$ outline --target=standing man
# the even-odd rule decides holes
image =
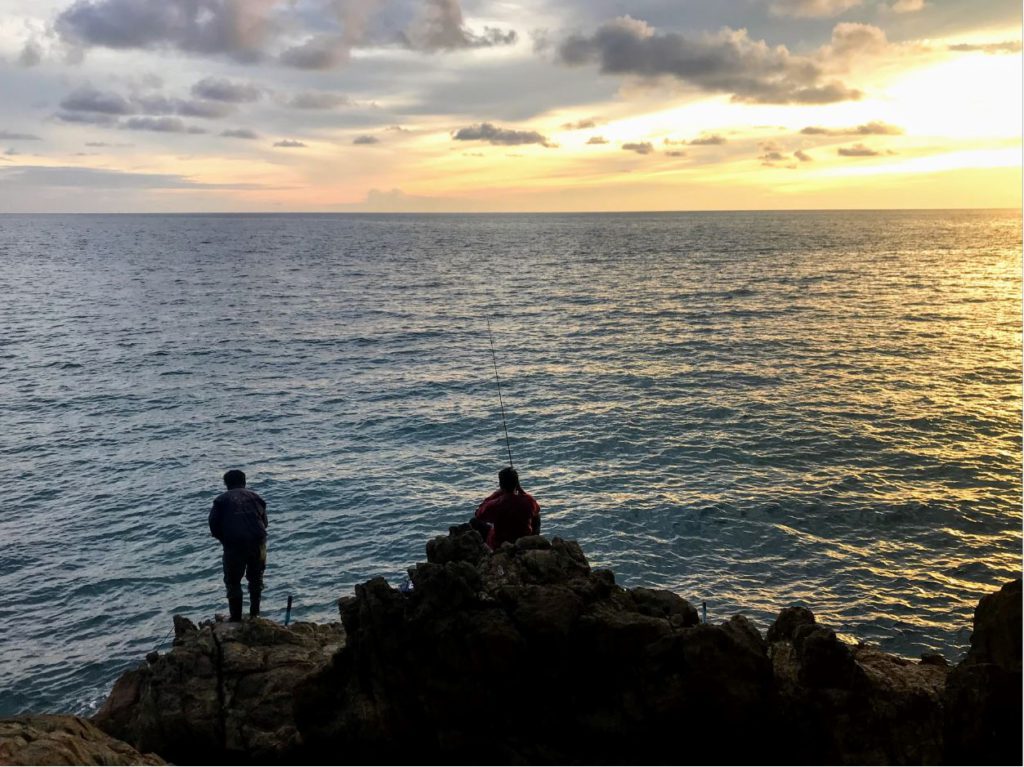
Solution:
[[[224,473],[223,480],[227,490],[215,499],[209,517],[210,534],[223,544],[223,570],[230,611],[230,622],[241,622],[243,600],[241,586],[242,575],[247,579],[250,601],[250,617],[259,616],[264,571],[266,562],[267,515],[266,503],[258,494],[246,488],[246,476],[241,470],[233,469]]]
[[[480,532],[482,522],[490,525],[486,538],[486,543],[493,551],[507,541],[512,542],[524,536],[541,534],[540,507],[533,497],[524,491],[520,485],[518,474],[510,465],[498,473],[499,489],[482,502],[476,511],[471,524]]]

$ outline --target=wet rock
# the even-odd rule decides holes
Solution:
[[[176,637],[172,651],[122,675],[93,721],[103,730],[143,751],[152,751],[175,763],[194,763],[239,758],[261,761],[286,759],[301,746],[292,715],[292,692],[301,677],[322,667],[343,643],[343,632],[337,624],[325,626],[298,623],[286,628],[268,620],[255,619],[240,623],[218,623],[197,628],[190,620],[175,616]]]
[[[0,720],[0,765],[74,765],[91,764],[114,765],[162,765],[167,763],[154,754],[143,754],[124,742],[109,736],[89,721],[75,716],[59,715],[24,715]]]
[[[1022,580],[1018,579],[1004,585],[997,593],[982,597],[976,609],[970,650],[962,662],[950,672],[944,696],[946,763],[967,764],[1019,764],[1022,760],[1022,644]]]

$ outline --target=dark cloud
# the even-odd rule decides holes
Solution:
[[[809,162],[813,160],[811,156],[802,150],[798,150],[794,153],[794,157],[795,157],[802,162]]]
[[[563,124],[561,128],[565,130],[579,130],[597,127],[597,123],[595,119],[589,118]]]
[[[864,0],[773,0],[769,8],[773,14],[801,18],[820,18],[837,16],[854,7],[861,5]]]
[[[380,143],[379,139],[371,135],[360,135],[355,138],[352,142],[353,145],[371,145],[375,144]]]
[[[169,48],[210,55],[224,55],[240,61],[255,61],[262,57],[262,47],[277,29],[268,12],[276,0],[100,0],[78,0],[59,14],[54,25],[59,36],[67,43],[83,46],[99,46],[116,49],[151,48]]]
[[[783,46],[770,47],[763,41],[751,40],[746,31],[724,28],[719,32],[692,39],[677,33],[659,33],[644,22],[627,16],[603,24],[592,36],[574,35],[564,40],[559,48],[559,58],[567,65],[598,64],[602,73],[650,78],[670,76],[706,91],[731,94],[733,100],[766,103],[829,103],[860,98],[862,94],[836,81],[822,82],[824,72],[821,66],[810,58],[792,54]]]
[[[280,56],[281,63],[294,68],[308,70],[326,70],[331,69],[347,61],[350,55],[350,45],[344,38],[329,36],[314,36],[302,44],[285,50]]]
[[[846,128],[827,128],[815,126],[809,126],[802,129],[799,133],[807,135],[842,136],[857,135],[899,135],[903,133],[902,128],[879,121],[872,121],[858,126]]]
[[[74,91],[62,100],[59,105],[63,110],[79,112],[87,112],[119,116],[137,113],[137,107],[124,97],[114,92],[102,92],[90,87],[84,87]]]
[[[225,130],[220,133],[220,136],[231,138],[253,140],[260,138],[259,134],[249,129],[242,128],[240,129],[231,129]]]
[[[116,118],[108,114],[93,112],[85,112],[64,111],[56,113],[55,118],[62,122],[72,124],[88,124],[108,127],[113,125],[117,122]]]
[[[308,145],[300,141],[287,139],[273,143],[273,147],[292,148],[304,148]]]
[[[696,146],[715,145],[721,145],[727,143],[727,139],[719,134],[711,134],[698,137],[687,142],[688,144]]]
[[[881,155],[883,153],[866,146],[862,142],[849,147],[840,147],[837,151],[838,155],[846,157],[869,157]]]
[[[4,130],[0,130],[0,140],[38,141],[42,139],[38,136],[33,134],[14,132]]]
[[[139,173],[68,166],[22,166],[1,170],[0,175],[5,186],[19,187],[70,187],[90,189],[138,189],[142,188],[157,189],[252,189],[261,187],[254,184],[209,184],[195,181],[183,176],[172,174]]]
[[[535,131],[525,131],[502,128],[486,122],[457,130],[451,137],[455,140],[465,141],[482,140],[494,145],[515,145],[538,144],[547,147],[553,146],[543,135]]]
[[[653,145],[649,142],[628,142],[621,145],[622,150],[631,151],[639,154],[646,155],[652,153],[654,150]]]
[[[601,136],[592,136],[586,143],[589,145],[600,145],[609,143],[608,140]]]
[[[298,93],[289,98],[285,103],[292,108],[313,110],[330,109],[350,103],[350,99],[344,95],[328,92],[313,91]]]
[[[957,44],[949,46],[949,50],[959,52],[982,52],[990,54],[1011,53],[1020,53],[1022,49],[1022,41],[1005,41],[1005,42],[982,44]]]
[[[159,117],[147,116],[140,116],[126,119],[120,123],[120,127],[128,130],[157,132],[162,133],[177,133],[198,134],[207,133],[204,129],[188,125],[178,117],[163,116]]]
[[[419,18],[400,35],[402,41],[410,48],[424,52],[447,51],[469,48],[488,47],[514,44],[519,37],[514,30],[503,30],[487,27],[479,34],[468,29],[464,24],[462,11],[458,0],[425,0],[423,10]]]
[[[118,143],[98,142],[92,141],[94,142],[85,142],[85,146],[90,147],[113,147],[117,148],[128,147],[132,147],[134,144],[126,143]]]
[[[5,150],[4,154],[8,156],[16,156],[22,153],[14,147],[10,147]]]
[[[665,152],[666,156],[677,157],[683,157],[687,154],[685,151],[677,150],[670,150]]]
[[[220,101],[188,100],[168,97],[159,94],[135,95],[127,98],[111,91],[100,91],[91,87],[78,88],[59,103],[64,113],[73,112],[99,114],[111,116],[144,115],[178,115],[211,119],[222,118],[232,113],[235,108],[233,104]],[[91,122],[99,122],[91,120],[69,120],[62,114],[64,121]]]
[[[195,83],[191,88],[192,95],[201,99],[232,103],[242,103],[258,101],[262,94],[262,88],[249,83],[240,83],[221,78],[207,77]]]
[[[18,62],[21,66],[28,67],[35,66],[41,62],[43,57],[43,50],[40,44],[34,38],[26,42],[21,51],[18,58]]]
[[[761,155],[759,159],[766,163],[773,162],[780,162],[786,159],[785,155],[777,151],[769,151]]]

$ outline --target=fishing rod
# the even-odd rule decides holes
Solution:
[[[492,355],[492,360],[496,380],[502,419],[509,459],[509,464],[510,468],[514,468],[508,433],[507,429],[507,425],[500,386],[500,380],[496,363],[496,356],[490,322],[488,317],[487,325]]]

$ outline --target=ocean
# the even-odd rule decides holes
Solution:
[[[1021,572],[1022,261],[1020,211],[860,211],[537,215],[0,215],[0,712],[92,712],[120,673],[169,643],[172,614],[199,620],[226,611],[218,544],[208,535],[207,514],[227,468],[241,468],[268,503],[270,533],[264,615],[282,620],[287,595],[294,595],[293,620],[336,621],[335,600],[375,575],[399,585],[408,567],[425,559],[424,542],[469,517],[508,460],[487,327],[490,321],[512,455],[524,486],[541,503],[544,534],[578,540],[593,566],[613,569],[620,584],[671,589],[706,610],[712,623],[742,611],[764,632],[782,607],[804,603],[849,641],[864,641],[909,657],[936,650],[955,662],[967,648],[977,599]]]

